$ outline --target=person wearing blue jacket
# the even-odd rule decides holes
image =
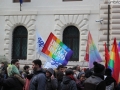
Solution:
[[[33,61],[32,64],[33,72],[33,76],[31,80],[30,79],[30,83],[29,90],[45,90],[46,80],[45,72],[44,71],[41,67],[42,63],[41,60],[37,59]]]

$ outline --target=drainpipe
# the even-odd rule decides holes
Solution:
[[[109,52],[109,45],[110,47],[109,43],[109,40],[110,36],[109,38],[110,34],[110,5],[108,5],[108,23],[107,27],[108,25],[107,36],[107,47]]]

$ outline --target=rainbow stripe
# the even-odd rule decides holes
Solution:
[[[89,31],[88,37],[88,41],[89,45],[88,43],[89,47],[89,68],[93,68],[93,63],[94,61],[99,62],[103,61],[102,60],[98,51],[94,43],[91,35]]]
[[[49,56],[49,57],[53,58],[55,62],[60,63],[63,65],[67,65],[68,61],[72,55],[73,53],[74,52],[63,43],[52,33],[51,32],[42,50],[42,52]]]
[[[114,40],[111,53],[110,58],[109,64],[108,65],[108,69],[109,67],[112,71],[112,75],[113,77],[116,81],[117,82],[118,82],[120,77],[119,76],[120,71],[120,67],[119,63],[120,65],[120,60],[118,50],[118,46],[116,40],[116,38],[114,38]]]
[[[108,68],[110,68],[113,72],[114,64],[115,60],[114,62],[115,58],[115,44],[113,44],[110,56],[110,59],[108,64]]]

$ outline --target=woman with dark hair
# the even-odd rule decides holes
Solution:
[[[84,72],[80,72],[78,75],[78,80],[76,81],[77,87],[78,90],[83,90],[84,88],[84,84],[85,78],[86,80],[85,73]]]

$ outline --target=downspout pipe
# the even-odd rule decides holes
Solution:
[[[109,52],[109,46],[110,46],[109,42],[110,36],[110,5],[108,5],[108,23],[107,27],[108,25],[107,36],[107,46]]]

